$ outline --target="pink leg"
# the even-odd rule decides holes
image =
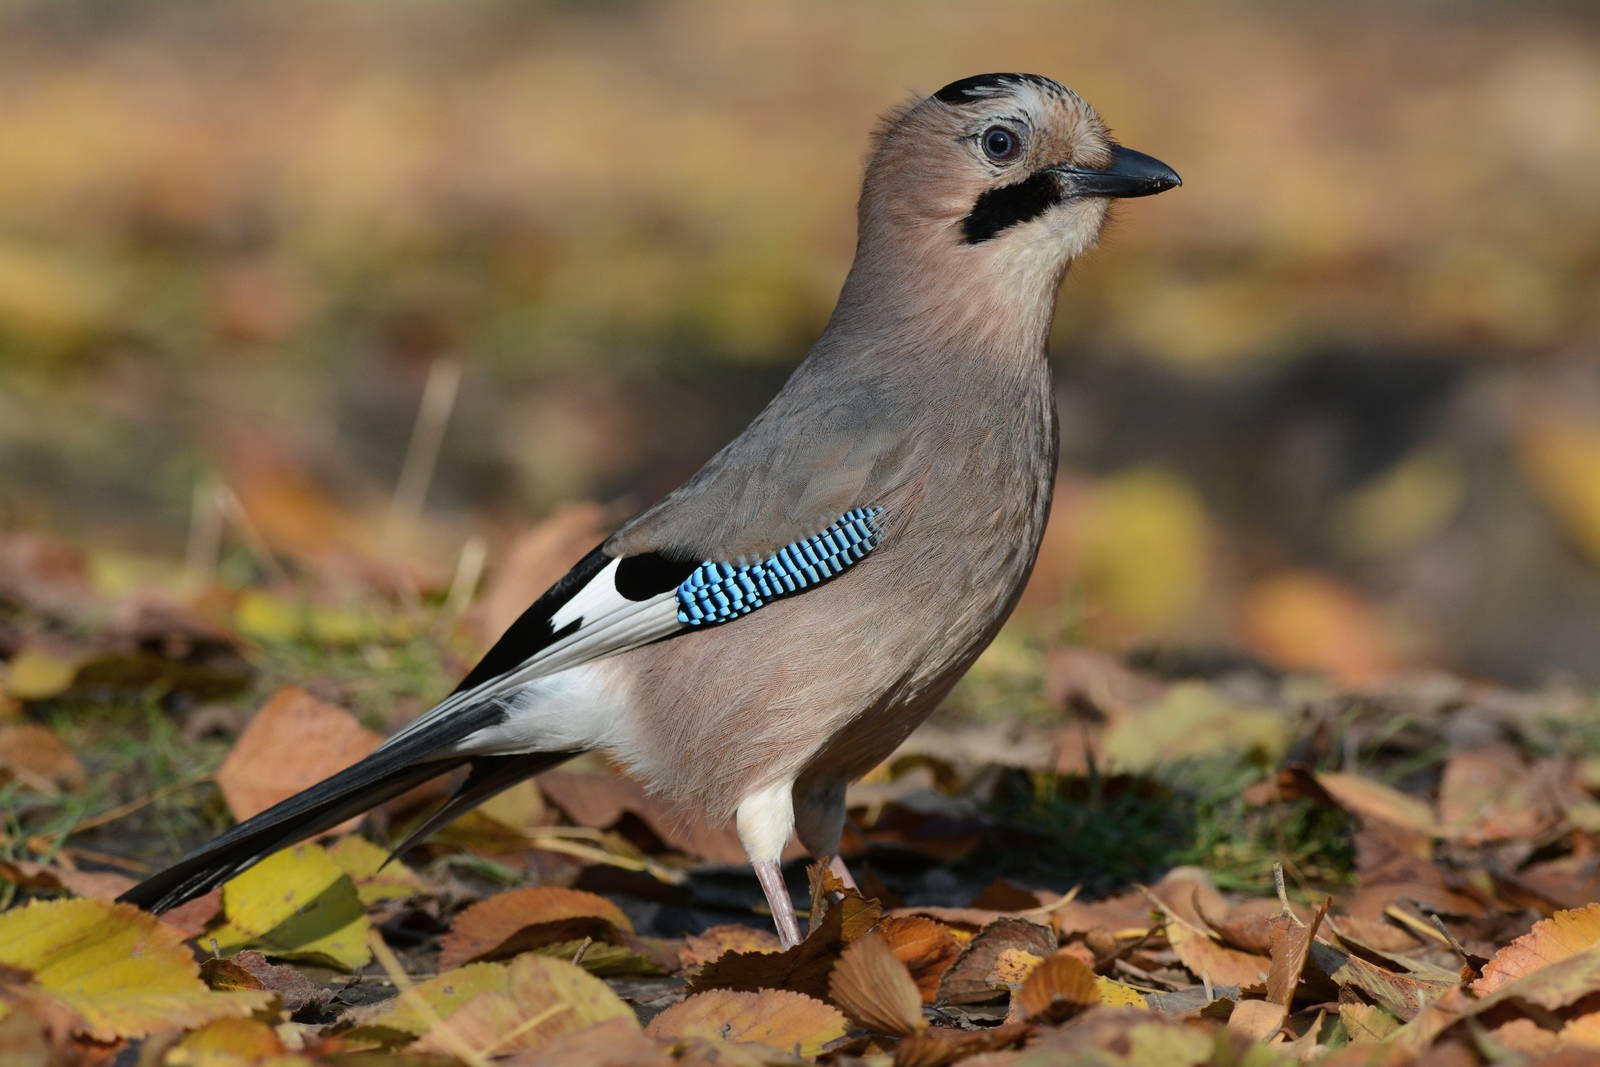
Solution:
[[[832,855],[828,861],[829,869],[844,885],[848,889],[860,891],[848,867],[839,855]]]
[[[798,945],[802,939],[800,934],[796,912],[787,887],[782,877],[780,865],[776,862],[764,861],[751,863],[760,883],[771,911],[781,946],[785,949]]]

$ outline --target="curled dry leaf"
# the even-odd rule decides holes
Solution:
[[[81,1031],[96,1041],[108,1041],[188,1028],[219,1018],[246,1016],[270,1003],[271,995],[261,991],[213,992],[202,983],[197,965],[178,933],[129,905],[84,899],[63,901],[37,901],[0,916],[0,1017],[11,1011],[8,1001],[34,997],[63,1006],[82,1018]]]
[[[676,1041],[693,1038],[762,1044],[781,1051],[803,1056],[816,1056],[827,1044],[846,1034],[846,1019],[835,1009],[822,1001],[793,992],[773,990],[754,992],[713,990],[694,995],[662,1012],[645,1028],[648,1035]]]
[[[1015,968],[1024,954],[1042,959],[1056,952],[1056,940],[1052,928],[1016,918],[1003,918],[992,923],[979,932],[946,972],[940,984],[939,1000],[952,1004],[975,1003],[993,999],[1007,984],[997,977],[996,972],[1003,967]]]
[[[753,991],[767,989],[787,989],[820,999],[827,997],[829,977],[834,963],[847,941],[845,929],[871,928],[879,914],[877,901],[865,901],[856,894],[849,894],[828,911],[813,927],[801,944],[781,952],[731,952],[706,965],[688,982],[691,993],[714,989]]]
[[[234,817],[241,821],[255,815],[365,757],[380,745],[381,737],[361,726],[346,710],[316,699],[302,689],[290,686],[276,691],[246,728],[216,774],[216,780]],[[352,830],[362,817],[356,816],[334,830]]]
[[[461,913],[442,940],[440,966],[449,970],[475,960],[505,958],[556,942],[586,938],[620,944],[622,935],[633,933],[632,924],[616,905],[594,893],[554,886],[538,886],[503,892],[473,905]]]
[[[1091,968],[1076,957],[1065,954],[1057,954],[1047,958],[1031,971],[1016,994],[1017,1002],[1026,1018],[1032,1021],[1061,1022],[1101,1001],[1101,993],[1097,977]]]
[[[832,972],[829,987],[831,999],[852,1019],[872,1030],[897,1037],[906,1037],[921,1031],[927,1026],[922,1011],[922,997],[910,973],[880,935],[869,933],[846,946]]]
[[[1485,965],[1482,976],[1470,987],[1481,996],[1490,994],[1513,981],[1556,962],[1600,946],[1600,902],[1582,908],[1562,911],[1536,923],[1530,931],[1503,948]]]
[[[249,950],[230,957],[217,957],[202,961],[200,971],[201,977],[211,989],[222,991],[245,989],[264,989],[276,995],[285,1010],[293,1014],[308,1006],[321,1006],[331,999],[333,992],[320,988],[296,968],[271,964],[259,951]]]
[[[936,999],[941,979],[962,951],[963,944],[948,927],[923,916],[888,916],[880,922],[877,931],[900,962],[904,964],[916,985],[923,1003],[931,1003]]]
[[[1311,959],[1337,986],[1358,990],[1398,1018],[1408,1021],[1416,1017],[1422,1009],[1452,987],[1451,983],[1421,979],[1392,972],[1323,942],[1313,941],[1311,945]]]

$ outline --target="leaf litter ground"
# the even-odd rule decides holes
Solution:
[[[937,720],[853,791],[845,852],[863,887],[857,894],[794,857],[791,888],[810,902],[808,939],[780,952],[730,831],[671,822],[638,786],[586,760],[509,791],[391,864],[385,848],[439,800],[444,786],[423,787],[324,838],[282,852],[213,893],[157,919],[109,901],[143,872],[370,750],[384,731],[418,711],[470,654],[470,641],[437,624],[445,592],[414,576],[367,575],[359,607],[284,586],[106,598],[74,566],[8,583],[0,566],[0,792],[7,818],[0,850],[0,1061],[14,1063],[686,1063],[1105,1064],[1578,1062],[1600,1054],[1600,736],[1594,698],[1560,690],[1520,693],[1446,677],[1412,677],[1355,693],[1214,656],[1200,668],[1049,646],[1036,655],[1044,713],[972,707]]]

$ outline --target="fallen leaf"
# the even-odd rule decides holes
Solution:
[[[1452,988],[1452,984],[1416,978],[1389,971],[1319,940],[1313,940],[1311,948],[1311,959],[1337,986],[1357,989],[1401,1020],[1412,1020],[1428,1004]]]
[[[1376,781],[1356,775],[1339,772],[1313,772],[1314,780],[1339,806],[1363,819],[1373,820],[1428,836],[1438,836],[1440,831],[1432,810],[1426,802],[1407,795]]]
[[[1517,750],[1506,744],[1494,744],[1451,754],[1441,779],[1438,803],[1442,833],[1473,846],[1495,841],[1536,838],[1554,819],[1545,788],[1526,766]]]
[[[25,701],[46,700],[60,695],[70,689],[89,654],[81,650],[61,648],[54,645],[29,644],[24,646],[11,657],[5,674],[6,690],[11,697]]]
[[[1287,916],[1280,916],[1272,926],[1270,949],[1271,962],[1266,984],[1268,1001],[1287,1009],[1292,1005],[1293,997],[1310,954],[1310,946],[1331,904],[1331,898],[1325,898],[1309,922],[1302,924]]]
[[[688,989],[693,992],[715,989],[750,991],[766,989],[787,989],[820,999],[828,996],[828,983],[834,962],[848,941],[844,934],[845,926],[871,928],[879,913],[876,901],[865,901],[853,892],[828,911],[811,929],[801,944],[780,952],[730,952],[706,965],[690,979]]]
[[[910,973],[924,1003],[932,1003],[936,999],[941,979],[962,952],[963,944],[948,927],[923,916],[888,916],[880,921],[877,931]]]
[[[270,1003],[270,995],[259,992],[215,993],[200,980],[198,967],[178,933],[133,907],[99,900],[36,901],[0,915],[0,965],[0,1017],[10,1012],[14,998],[35,996],[63,1005],[83,1018],[82,1031],[97,1042],[193,1027],[218,1018],[248,1015]]]
[[[1536,923],[1530,931],[1499,950],[1484,967],[1482,976],[1471,984],[1472,991],[1484,997],[1513,981],[1549,965],[1600,946],[1600,902],[1578,909],[1561,911]]]
[[[922,998],[910,973],[881,936],[871,932],[846,945],[833,969],[829,985],[830,999],[852,1019],[874,1031],[897,1037],[905,1037],[919,1032],[927,1026],[922,1013]]]
[[[242,989],[263,989],[275,994],[285,1010],[292,1014],[308,1006],[324,1006],[333,996],[333,992],[319,987],[296,968],[271,964],[259,951],[249,950],[230,957],[217,957],[202,961],[200,968],[201,977],[210,988],[223,991]]]
[[[316,699],[304,690],[292,686],[278,689],[251,721],[214,776],[233,816],[241,822],[360,760],[378,747],[382,738],[363,727],[346,710]],[[328,833],[352,830],[363,818],[356,815]]]
[[[414,986],[412,990],[362,1015],[352,1036],[381,1038],[385,1034],[421,1038],[416,1049],[454,1055],[463,1048],[477,1054],[495,1055],[538,1047],[555,1037],[616,1018],[636,1027],[634,1012],[599,979],[568,962],[528,953],[507,963],[480,963],[446,972]],[[435,1027],[435,1019],[444,1021],[445,1027]]]
[[[633,932],[632,924],[616,905],[594,893],[554,886],[536,886],[501,893],[474,904],[459,915],[441,942],[440,966],[450,970],[474,960],[504,958],[559,941],[580,940],[585,937],[620,943],[620,935]]]
[[[1101,1001],[1101,991],[1094,971],[1080,960],[1066,954],[1056,954],[1045,959],[1029,973],[1016,994],[1016,1000],[1026,1018],[1032,1021],[1060,1023]]]
[[[1278,1033],[1285,1019],[1286,1009],[1282,1004],[1264,1000],[1243,1000],[1236,1003],[1227,1021],[1228,1028],[1254,1042],[1266,1042]]]
[[[352,879],[362,904],[369,906],[387,900],[403,900],[423,894],[426,888],[415,872],[397,859],[391,859],[388,851],[359,836],[350,833],[327,847],[328,857]]]
[[[798,993],[776,990],[749,992],[719,989],[696,994],[656,1015],[645,1030],[650,1036],[677,1041],[694,1037],[723,1041],[755,1043],[801,1056],[817,1056],[828,1043],[846,1034],[846,1020],[834,1007]]]
[[[462,1044],[480,1054],[493,1055],[539,1047],[554,1037],[577,1031],[603,1021],[622,1020],[637,1026],[632,1010],[599,979],[567,961],[528,953],[505,964],[505,989],[478,994],[444,1019],[444,1026],[423,1034],[415,1049],[452,1055]]]
[[[53,795],[61,791],[82,789],[88,780],[84,768],[70,747],[45,726],[31,723],[0,726],[0,785],[12,782],[27,790]]]
[[[354,884],[320,846],[304,843],[276,853],[223,885],[223,909],[229,924],[215,935],[225,950],[259,946],[272,956],[323,962],[347,971],[358,969],[372,959],[366,936],[369,924]]]
[[[736,924],[721,924],[687,937],[679,949],[679,961],[686,970],[700,967],[732,952],[757,953],[776,953],[782,948],[776,936],[771,930]]]
[[[1054,954],[1057,946],[1053,929],[1018,918],[1001,918],[982,929],[945,973],[940,985],[939,1001],[953,1004],[975,1003],[992,999],[1007,986],[995,977],[1003,954],[1019,952],[1041,959]]]
[[[643,1032],[633,1019],[614,1018],[567,1033],[554,1036],[532,1051],[517,1053],[495,1062],[502,1067],[675,1067],[682,1062],[671,1055],[667,1045]]]
[[[256,1019],[230,1018],[210,1022],[186,1035],[168,1052],[163,1062],[171,1067],[221,1067],[225,1064],[268,1064],[271,1058],[285,1053],[286,1048],[272,1027]]]
[[[1235,985],[1246,988],[1262,986],[1270,967],[1270,960],[1222,945],[1203,932],[1177,919],[1167,923],[1166,931],[1169,942],[1181,962],[1198,978],[1213,985]]]
[[[134,879],[113,872],[80,870],[26,860],[0,860],[0,879],[33,890],[65,890],[76,896],[112,900],[134,884]]]

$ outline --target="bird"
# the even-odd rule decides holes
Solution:
[[[1047,342],[1067,268],[1097,243],[1112,200],[1148,196],[1182,185],[1171,166],[1116,142],[1099,114],[1072,89],[1045,75],[994,72],[963,78],[887,114],[872,137],[858,207],[858,245],[834,310],[818,340],[768,405],[702,468],[587,554],[519,617],[450,694],[356,763],[234,827],[123,893],[121,900],[158,913],[207,892],[278,850],[319,834],[440,774],[467,769],[455,791],[394,852],[514,784],[588,750],[606,753],[678,815],[733,822],[785,948],[802,939],[779,861],[792,838],[854,886],[838,854],[848,785],[885,759],[935,708],[993,638],[1016,604],[1041,547],[1057,465],[1057,420]]]

